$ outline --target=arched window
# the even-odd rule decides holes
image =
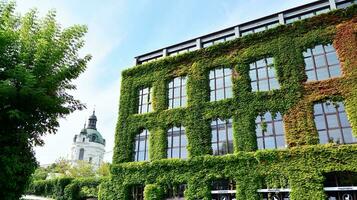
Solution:
[[[82,147],[79,152],[79,160],[83,160],[84,156],[84,150]]]
[[[85,138],[84,139],[83,137],[82,142],[85,142]]]
[[[148,153],[149,149],[148,150],[149,146],[148,140],[149,136],[149,131],[145,129],[142,132],[136,136],[134,144],[134,161],[144,161],[149,159]]]
[[[96,136],[94,134],[92,137],[92,141],[96,141]]]

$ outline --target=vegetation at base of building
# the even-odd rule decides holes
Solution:
[[[95,169],[91,163],[84,161],[78,161],[74,164],[71,164],[67,159],[60,158],[54,163],[49,166],[45,167],[38,167],[32,175],[31,180],[33,181],[44,180],[48,179],[61,177],[76,178],[100,177],[105,177],[109,176],[110,172],[110,163],[104,162],[100,165],[98,169]]]
[[[29,182],[30,177],[37,165],[33,151],[34,145],[44,145],[41,137],[47,133],[54,134],[59,126],[58,119],[85,106],[67,92],[76,88],[71,82],[75,79],[84,71],[91,56],[79,57],[78,52],[84,44],[83,38],[87,30],[86,26],[76,25],[63,30],[55,19],[56,13],[51,10],[43,19],[39,18],[36,10],[31,10],[22,17],[15,13],[15,3],[3,1],[0,4],[0,122],[0,197],[7,200],[19,199]]]
[[[79,178],[64,177],[60,178],[56,178],[47,180],[41,180],[33,181],[29,186],[27,190],[27,194],[36,195],[46,197],[53,198],[57,200],[80,200],[86,197],[97,197],[99,184],[106,179],[106,177],[86,178]]]
[[[247,36],[200,50],[162,59],[134,67],[123,72],[120,102],[119,118],[117,124],[113,163],[110,180],[101,184],[99,195],[100,200],[130,199],[130,188],[135,185],[145,185],[144,199],[161,199],[166,185],[173,183],[187,183],[188,187],[185,192],[185,199],[211,199],[210,181],[225,178],[235,180],[237,185],[236,199],[259,199],[258,188],[291,188],[290,196],[292,200],[303,199],[324,200],[325,196],[323,189],[324,173],[335,171],[350,171],[357,172],[357,145],[318,144],[318,134],[314,123],[313,108],[314,103],[328,100],[337,101],[343,100],[348,118],[354,133],[357,134],[357,48],[357,5],[343,10],[337,10],[308,19]],[[325,45],[333,42],[340,60],[342,76],[322,81],[306,82],[305,68],[303,53],[306,49],[320,44]],[[283,116],[287,149],[279,150],[257,150],[255,130],[255,118],[268,111],[274,114],[280,112]],[[251,92],[248,64],[265,57],[273,57],[277,77],[280,84],[280,89],[266,92]],[[234,154],[222,156],[212,156],[210,121],[217,118],[225,119],[233,117]],[[234,97],[216,102],[209,102],[209,84],[208,75],[210,70],[218,67],[230,67],[234,68],[233,83]],[[186,130],[189,156],[188,160],[166,159],[166,131],[173,126],[183,125]],[[188,74],[187,89],[188,107],[167,110],[167,84],[172,78]],[[150,162],[132,162],[134,137],[143,129],[148,129],[150,133],[149,144]],[[137,114],[138,102],[138,90],[144,87],[153,87],[153,112],[145,114]]]

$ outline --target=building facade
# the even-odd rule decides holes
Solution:
[[[74,164],[79,161],[86,161],[92,164],[95,169],[97,169],[103,161],[104,156],[105,152],[105,140],[100,133],[96,128],[97,118],[93,110],[93,114],[89,117],[88,122],[88,126],[84,125],[84,127],[79,134],[76,134],[73,139],[73,143],[71,149],[71,162]]]
[[[116,135],[111,179],[101,185],[99,199],[212,199],[229,200],[233,199],[316,200],[357,200],[357,8],[354,1],[316,1],[315,2],[285,11],[195,39],[196,49],[169,56],[176,49],[190,48],[191,40],[140,56],[136,58],[137,66],[123,72],[119,116]],[[215,39],[211,45],[203,45],[208,38]],[[233,31],[232,39],[224,38]]]

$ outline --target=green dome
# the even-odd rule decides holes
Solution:
[[[105,145],[105,140],[97,130],[88,128],[86,130],[87,134],[87,138],[88,137],[90,142],[94,142],[99,143]]]

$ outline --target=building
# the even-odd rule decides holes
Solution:
[[[119,117],[117,127],[111,179],[101,185],[100,199],[147,199],[214,199],[229,200],[233,199],[316,200],[357,200],[357,194],[357,10],[356,1],[340,0],[321,0],[258,19],[161,49],[136,57],[136,67],[125,70],[122,74]]]
[[[73,142],[71,150],[71,163],[75,163],[80,160],[87,161],[92,164],[94,168],[98,168],[102,162],[105,152],[105,140],[100,133],[96,128],[97,118],[94,110],[93,113],[88,120],[88,126],[84,125],[84,128],[79,132],[81,133],[74,135]]]

